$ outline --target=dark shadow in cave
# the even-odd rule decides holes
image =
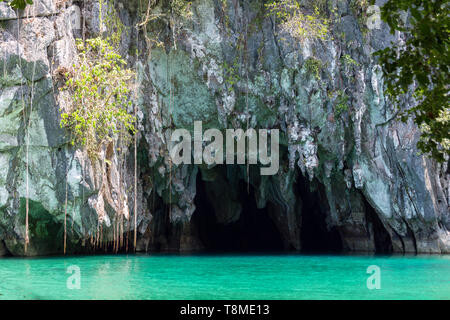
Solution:
[[[11,257],[13,256],[8,249],[4,241],[2,240],[0,240],[0,258],[3,257]]]
[[[317,253],[321,254],[342,252],[343,248],[342,241],[339,231],[336,227],[329,228],[326,223],[327,211],[328,209],[326,199],[322,185],[318,185],[315,191],[311,191],[310,188],[311,183],[304,178],[300,173],[295,188],[296,194],[301,198],[302,204],[302,225],[300,233],[301,241],[301,251],[305,253]]]
[[[371,229],[368,225],[368,230],[372,230],[374,239],[375,247],[375,254],[393,254],[393,248],[391,236],[384,226],[378,215],[375,210],[363,194],[361,194],[364,202],[366,217],[367,222],[373,227]]]
[[[196,210],[192,218],[193,223],[196,225],[199,235],[201,241],[205,247],[207,252],[232,252],[237,253],[244,252],[248,253],[253,252],[263,252],[267,253],[284,251],[284,247],[282,238],[277,228],[269,216],[267,208],[261,209],[257,208],[253,187],[247,193],[247,185],[242,179],[239,183],[239,201],[243,207],[239,220],[226,225],[218,223],[213,206],[206,192],[207,184],[201,178],[200,173],[197,179],[197,194],[195,200]]]

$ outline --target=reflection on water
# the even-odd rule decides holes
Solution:
[[[373,257],[369,256],[232,256],[183,256],[169,255],[147,256],[132,255],[130,256],[103,256],[23,259],[13,258],[0,259],[0,299],[450,299],[450,256]],[[367,289],[367,268],[372,265],[380,266],[381,290],[371,290]],[[72,273],[66,273],[71,265],[80,269],[80,290],[68,290],[67,281]]]

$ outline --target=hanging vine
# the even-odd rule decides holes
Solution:
[[[101,0],[99,9],[100,29],[100,35],[95,38],[84,40],[80,39],[76,40],[78,55],[77,63],[62,73],[65,83],[60,90],[68,92],[71,97],[67,106],[62,110],[60,126],[70,131],[70,144],[85,150],[95,170],[101,170],[101,180],[98,184],[99,189],[97,202],[95,208],[99,217],[99,221],[95,235],[91,233],[91,245],[94,250],[103,247],[108,251],[109,241],[103,241],[102,217],[105,213],[104,200],[116,210],[117,214],[113,221],[113,236],[112,251],[117,252],[123,245],[123,239],[120,235],[123,219],[122,215],[126,215],[128,220],[128,208],[121,190],[117,190],[118,194],[117,200],[113,195],[114,189],[108,177],[110,170],[114,170],[116,164],[112,160],[116,151],[123,150],[132,140],[132,136],[136,134],[135,123],[135,114],[127,112],[132,106],[131,94],[134,87],[135,72],[128,68],[126,62],[118,52],[122,33],[127,30],[118,17],[114,7],[114,2],[108,7],[105,22],[103,18],[105,1]],[[65,207],[64,238],[64,251],[66,251],[67,231],[67,198]],[[119,178],[118,185],[122,184],[122,169],[123,159],[119,157],[117,165]],[[101,33],[104,22],[108,29],[106,33]]]
[[[34,83],[36,68],[36,59],[33,63],[31,83],[30,84],[31,88],[30,105],[30,109],[28,114],[26,111],[24,93],[22,81],[20,82],[21,92],[22,111],[23,119],[25,124],[24,128],[25,134],[25,147],[26,159],[25,163],[26,171],[26,184],[25,207],[25,228],[24,251],[26,255],[30,243],[29,226],[29,145],[30,141],[29,128],[31,124],[31,115],[33,110],[34,90]],[[9,4],[14,8],[16,8],[16,14],[18,15],[18,11],[17,9],[21,9],[25,8],[26,4],[32,4],[28,2],[22,4],[14,1]],[[20,19],[17,19],[18,40],[21,36],[20,29]],[[18,60],[19,64],[19,67],[22,71],[22,60],[20,57]],[[27,11],[26,16],[27,20],[29,17]],[[35,44],[33,47],[33,52],[35,52]]]

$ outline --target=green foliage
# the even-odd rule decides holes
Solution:
[[[13,86],[17,84],[17,79],[9,74],[5,74],[0,76],[0,89],[1,89]]]
[[[225,28],[226,31],[229,32],[230,24],[230,18],[228,12],[228,5],[227,0],[220,0],[221,9],[222,17]]]
[[[312,57],[308,57],[310,58],[307,58],[304,64],[304,66],[307,72],[313,75],[318,80],[320,80],[321,79],[322,63],[319,59]]]
[[[449,104],[449,75],[450,57],[449,52],[450,30],[450,5],[448,0],[389,0],[382,8],[381,16],[391,29],[391,33],[397,31],[404,32],[407,37],[405,43],[395,43],[390,47],[375,53],[379,56],[385,79],[386,91],[401,112],[402,120],[407,121],[411,116],[422,131],[421,139],[418,144],[418,148],[424,153],[430,155],[438,161],[443,161],[450,151],[449,135],[450,129]],[[402,110],[402,98],[411,92],[417,103],[407,110]],[[406,20],[406,12],[411,14]]]
[[[158,39],[161,30],[166,28],[168,26],[171,33],[174,48],[176,49],[176,46],[179,35],[183,30],[183,26],[187,23],[191,22],[193,14],[191,9],[192,5],[192,1],[182,0],[165,0],[161,1],[152,0],[148,1],[146,10],[141,7],[141,12],[143,20],[137,25],[143,28],[144,36],[147,43],[148,49],[150,49],[155,45],[158,47],[164,47],[164,42]],[[153,37],[149,35],[153,33]]]
[[[322,16],[318,6],[317,5],[312,13],[305,13],[305,10],[302,6],[301,1],[297,0],[278,0],[269,2],[266,6],[269,12],[269,15],[274,15],[281,20],[281,29],[289,34],[294,38],[299,40],[302,42],[306,40],[314,40],[318,39],[323,40],[328,40],[329,25],[329,21]]]
[[[344,65],[350,67],[355,66],[359,66],[359,63],[354,60],[349,54],[344,54],[342,57],[342,61]]]
[[[349,98],[347,94],[344,91],[340,90],[338,92],[338,97],[337,97],[334,111],[336,116],[338,117],[342,115],[343,113],[348,111],[349,107]]]
[[[179,17],[185,19],[189,19],[192,17],[192,13],[191,9],[192,1],[180,0],[172,0],[170,3],[171,14],[176,17]]]
[[[72,144],[77,144],[86,148],[91,159],[96,159],[102,145],[111,141],[118,135],[126,140],[130,132],[135,134],[134,117],[127,113],[127,107],[131,105],[129,98],[131,84],[134,74],[131,70],[124,68],[126,63],[107,41],[100,38],[93,38],[83,43],[81,39],[76,41],[79,52],[79,64],[74,66],[74,70],[65,74],[67,81],[65,87],[61,90],[68,90],[71,95],[72,104],[70,110],[62,114],[61,127],[67,127],[72,133]]]
[[[100,3],[101,22],[106,27],[107,33],[107,39],[110,44],[118,48],[120,45],[123,33],[128,31],[125,26],[120,19],[117,11],[115,7],[115,0],[100,0],[99,5]],[[106,6],[102,5],[104,4],[109,4]]]
[[[349,4],[351,10],[353,14],[357,19],[359,24],[359,26],[363,28],[364,32],[367,28],[366,24],[368,16],[367,14],[367,10],[372,1],[366,0],[351,0]]]
[[[349,54],[344,54],[341,58],[341,64],[343,73],[350,79],[350,81],[354,80],[354,78],[352,75],[355,69],[355,68],[360,66],[360,64],[353,59]]]
[[[224,80],[228,87],[228,91],[229,91],[233,90],[233,86],[238,83],[239,80],[240,82],[239,69],[239,62],[238,57],[236,57],[232,64],[228,64],[226,61],[221,65],[223,72]]]
[[[23,10],[28,5],[32,5],[34,1],[30,0],[0,0],[0,2],[7,2],[12,8],[17,9]]]
[[[184,0],[163,0],[161,1],[151,0],[147,2],[143,0],[140,7],[141,14],[144,19],[141,23],[141,26],[147,24],[156,20],[164,21],[166,23],[175,22],[175,20],[180,23],[183,20],[189,20],[193,17],[193,13],[191,9],[192,5],[192,1]]]

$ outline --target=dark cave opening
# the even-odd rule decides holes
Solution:
[[[250,183],[249,187],[237,168],[222,167],[207,173],[200,170],[196,179],[196,195],[194,200],[196,208],[188,226],[170,223],[169,207],[162,205],[162,199],[155,201],[161,205],[153,209],[155,217],[151,230],[152,238],[149,249],[156,252],[176,251],[180,250],[180,239],[194,239],[192,250],[208,253],[280,253],[295,252],[307,254],[339,254],[349,250],[345,231],[331,224],[329,220],[331,216],[325,188],[318,180],[310,181],[299,173],[296,178],[296,182],[292,185],[295,199],[295,208],[284,207],[287,200],[279,189],[268,189],[272,197],[268,199],[266,207],[261,209],[257,207],[256,190]],[[365,215],[367,235],[361,233],[362,241],[366,235],[368,241],[373,241],[375,254],[391,254],[393,250],[393,242],[389,233],[373,207],[361,192],[361,209]],[[270,188],[279,184],[275,179]],[[229,198],[236,206],[230,205]],[[275,200],[276,195],[282,199]],[[232,194],[231,198],[225,195]]]
[[[258,252],[272,253],[285,251],[281,234],[270,217],[267,208],[262,209],[258,209],[254,195],[253,187],[249,185],[249,193],[247,190],[247,183],[240,180],[238,193],[239,197],[239,202],[242,206],[242,211],[237,221],[226,224],[219,223],[215,214],[214,208],[209,197],[207,195],[206,189],[211,182],[204,182],[199,175],[197,179],[197,195],[195,199],[196,210],[191,220],[195,223],[198,232],[199,238],[205,247],[205,252],[222,253],[220,252],[238,253],[247,252],[245,253]]]
[[[215,182],[204,182],[199,174],[197,181],[197,194],[195,200],[196,210],[191,220],[195,225],[200,240],[205,247],[205,251],[210,252],[286,252],[296,250],[281,233],[287,230],[274,222],[273,207],[277,205],[270,202],[264,209],[257,208],[254,188],[250,185],[248,191],[246,182],[241,179],[238,184],[238,201],[242,207],[241,215],[237,221],[225,224],[219,222],[212,201],[222,201],[208,196],[207,188],[211,188]],[[311,254],[339,253],[343,251],[343,242],[337,227],[329,227],[327,223],[327,217],[329,213],[324,187],[316,181],[312,183],[300,175],[297,182],[294,186],[294,191],[301,206],[301,215],[300,238],[301,247],[300,252]],[[283,213],[289,214],[284,207]],[[224,188],[223,192],[231,192]]]
[[[311,183],[300,177],[295,186],[296,192],[300,197],[302,202],[302,210],[301,208],[302,218],[300,235],[301,241],[301,251],[305,253],[316,253],[320,254],[331,253],[339,253],[343,251],[342,240],[339,231],[336,227],[329,228],[326,220],[327,204],[325,195],[321,187],[316,185],[314,191],[310,190]]]
[[[367,222],[369,225],[368,230],[371,230],[373,233],[374,242],[375,246],[375,254],[391,254],[393,251],[392,239],[389,233],[384,226],[378,215],[373,207],[367,200],[363,194],[362,197],[364,200],[364,204],[366,215]]]
[[[13,256],[9,250],[8,249],[4,241],[2,240],[0,240],[0,257],[11,257]]]

